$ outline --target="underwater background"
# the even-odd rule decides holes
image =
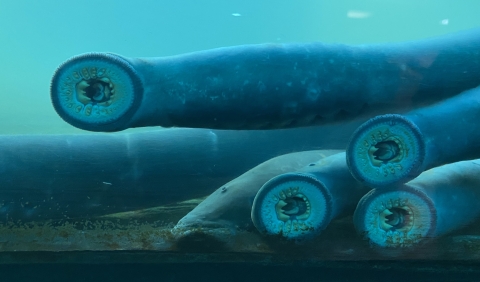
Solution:
[[[106,0],[102,1],[18,0],[0,0],[0,135],[21,134],[106,134],[87,132],[64,122],[52,107],[50,96],[50,84],[52,76],[59,65],[72,56],[88,52],[111,52],[130,57],[161,57],[220,47],[262,43],[314,42],[357,44],[400,42],[441,35],[480,26],[480,0],[265,0],[261,1],[247,0],[148,0],[126,1]],[[24,281],[41,277],[38,281],[149,281],[211,281],[212,277],[222,281],[318,281],[318,271],[324,267],[323,279],[327,281],[347,281],[370,280],[372,273],[363,272],[370,262],[362,262],[344,271],[341,265],[326,264],[316,269],[289,268],[282,266],[243,263],[240,268],[233,264],[191,264],[186,272],[183,264],[114,263],[110,264],[106,256],[90,263],[88,255],[80,256],[82,265],[76,266],[74,257],[63,263],[60,255],[26,254],[25,265],[0,265],[0,274],[11,281]],[[456,267],[448,262],[438,262],[433,271],[428,264],[419,265],[423,272],[410,272],[411,278],[427,281],[454,280],[471,280],[476,263]],[[393,281],[405,274],[405,264],[398,268],[393,261],[386,269],[376,269],[377,280],[389,279]],[[153,255],[135,254],[134,259],[155,262],[157,258]],[[143,132],[153,130],[148,128],[127,129],[123,132]],[[18,262],[24,257],[11,257]],[[45,258],[45,264],[37,264]],[[245,277],[246,272],[254,277]],[[445,272],[437,271],[443,267]]]
[[[452,0],[343,0],[337,1],[315,0],[266,0],[262,1],[246,0],[221,1],[217,0],[179,0],[101,1],[85,0],[81,2],[73,1],[48,0],[44,1],[22,0],[16,1],[0,0],[0,61],[2,66],[0,73],[0,134],[59,133],[85,133],[62,121],[55,112],[50,102],[49,87],[52,75],[59,65],[72,56],[88,52],[111,52],[130,57],[159,57],[219,47],[247,44],[277,42],[305,42],[316,41],[354,44],[392,42],[420,39],[470,28],[480,25],[479,9],[480,2],[475,0],[456,1]]]

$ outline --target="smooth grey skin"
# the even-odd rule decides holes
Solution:
[[[120,212],[142,209],[209,195],[220,185],[237,177],[249,169],[273,157],[290,152],[326,148],[344,149],[350,134],[360,123],[353,123],[340,126],[327,126],[296,129],[265,131],[228,131],[197,129],[164,129],[133,133],[45,135],[0,135],[0,222],[54,219],[85,218]]]
[[[465,226],[480,216],[480,159],[464,161],[442,166],[425,173],[420,177],[408,183],[408,186],[414,188],[422,190],[428,195],[434,204],[436,212],[436,227],[433,236],[440,236],[447,233]]]
[[[354,225],[359,233],[365,235],[369,239],[369,234],[373,234],[367,222],[368,207],[373,201],[377,201],[383,195],[393,193],[397,196],[388,197],[394,200],[401,199],[410,199],[405,203],[413,210],[412,214],[415,227],[410,231],[406,232],[399,228],[399,237],[403,238],[405,245],[400,244],[398,240],[388,240],[389,236],[383,237],[385,233],[376,236],[384,239],[383,243],[374,245],[383,248],[401,249],[407,247],[414,247],[420,242],[441,236],[464,227],[480,217],[480,159],[476,159],[448,164],[425,171],[416,178],[405,184],[392,186],[385,188],[372,190],[361,199],[354,214]],[[403,193],[418,196],[425,204],[425,209],[412,209],[413,200],[405,197]],[[425,214],[430,217],[431,221],[425,222],[420,216]],[[414,230],[416,226],[425,230],[422,232]],[[382,213],[382,209],[377,209],[376,214]],[[414,237],[424,233],[422,237]],[[379,226],[377,220],[375,226]]]
[[[209,228],[250,229],[254,228],[251,216],[251,210],[254,199],[259,190],[267,181],[276,176],[285,173],[297,170],[328,156],[341,152],[340,150],[316,150],[312,151],[306,151],[287,154],[273,158],[253,168],[231,181],[223,185],[214,192],[189,213],[179,221],[174,230],[182,230],[201,227]]]
[[[52,80],[51,96],[54,107],[61,117],[76,127],[94,131],[117,131],[132,127],[157,126],[226,129],[273,129],[317,125],[349,120],[362,116],[373,116],[373,111],[385,113],[419,107],[457,94],[480,84],[480,29],[473,29],[432,38],[398,43],[363,45],[353,45],[309,43],[264,44],[227,47],[168,57],[150,58],[131,58],[109,53],[88,53],[74,57],[59,67]],[[90,89],[84,97],[86,102],[75,102],[75,86],[84,81],[81,77],[71,78],[76,66],[85,65],[89,69],[102,64],[116,66],[124,70],[130,79],[131,91],[125,91],[124,95],[134,98],[126,111],[105,120],[94,114],[90,115],[90,105],[98,105],[100,110],[115,112],[115,104],[105,106],[97,103],[92,95],[102,95],[104,88]],[[117,80],[112,76],[112,85],[120,85],[127,79]],[[89,79],[88,85],[95,85],[95,81]],[[98,82],[107,88],[106,83]],[[68,110],[74,108],[77,112]]]

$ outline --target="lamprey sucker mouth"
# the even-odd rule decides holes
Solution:
[[[295,187],[295,188],[287,190],[285,194],[284,190],[280,193],[283,198],[280,198],[276,206],[277,218],[285,222],[296,219],[300,220],[304,220],[308,218],[310,214],[310,204],[307,198],[303,195],[299,193],[292,196],[284,196],[288,194],[292,195],[291,191],[298,191],[299,187]]]
[[[80,128],[95,131],[112,131],[124,129],[139,105],[143,95],[143,87],[140,79],[134,68],[125,60],[113,54],[103,54],[92,53],[73,57],[58,68],[52,80],[51,89],[51,96],[53,105],[62,118]]]
[[[406,152],[403,149],[403,145],[399,139],[394,136],[390,136],[386,139],[381,141],[371,146],[369,151],[369,155],[371,159],[372,164],[376,166],[381,166],[382,164],[393,163],[397,163],[401,162]]]
[[[421,172],[419,169],[423,161],[425,154],[425,146],[422,135],[417,127],[406,119],[398,115],[386,115],[373,118],[361,125],[353,135],[347,149],[347,162],[352,174],[356,179],[373,187],[379,187],[401,182],[406,182]]]
[[[407,206],[395,206],[397,207],[387,208],[380,212],[379,213],[379,227],[386,231],[395,231],[400,230],[398,231],[406,232],[410,231],[413,226],[414,222],[413,223],[414,216],[412,210]]]
[[[312,237],[325,228],[330,219],[331,209],[331,200],[329,194],[326,194],[324,187],[312,177],[299,173],[287,173],[273,178],[263,185],[256,195],[252,209],[252,220],[259,231],[266,234],[273,235],[279,235],[287,239],[296,240],[303,240]]]
[[[431,201],[426,196],[419,193],[404,190],[392,191],[393,189],[385,193],[383,189],[377,191],[373,190],[365,195],[360,201],[354,215],[354,224],[357,230],[362,234],[372,243],[377,246],[384,248],[407,248],[415,246],[423,240],[429,237],[436,224],[436,215]]]
[[[83,80],[76,84],[75,91],[76,89],[76,97],[79,102],[85,105],[92,104],[98,104],[106,107],[112,104],[112,97],[115,91],[114,86],[110,81],[110,79],[104,77],[99,79],[95,79]]]

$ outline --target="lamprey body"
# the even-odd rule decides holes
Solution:
[[[274,177],[261,187],[254,200],[251,214],[253,222],[257,229],[264,234],[280,236],[297,241],[313,238],[326,228],[333,218],[353,212],[358,201],[370,188],[362,185],[351,176],[345,161],[345,153],[338,153],[311,164],[299,170]]]
[[[404,183],[419,175],[422,171],[437,166],[458,161],[479,158],[480,154],[480,87],[463,92],[458,95],[424,108],[418,109],[403,115],[391,114],[375,117],[366,122],[355,131],[347,148],[347,162],[354,177],[358,180],[372,187],[380,187],[396,183]]]
[[[283,173],[297,170],[320,159],[339,152],[338,150],[317,150],[313,151],[304,151],[282,155],[271,159],[249,170],[235,179],[223,185],[219,188],[177,223],[176,229],[181,230],[199,228],[237,228],[249,230],[254,228],[251,218],[251,214],[252,204],[257,193],[264,183],[274,177]]]
[[[55,109],[64,120],[77,127],[93,131],[117,131],[132,127],[156,126],[225,129],[273,129],[306,126],[345,121],[361,116],[369,117],[394,110],[418,107],[452,96],[480,84],[480,29],[475,29],[429,39],[399,43],[354,46],[337,44],[307,43],[299,44],[265,44],[228,47],[169,57],[149,58],[131,58],[109,53],[89,53],[73,57],[60,66],[54,74],[51,85],[51,98]]]
[[[427,170],[415,179],[405,184],[372,190],[361,199],[354,214],[354,224],[358,232],[364,236],[375,246],[381,249],[410,250],[421,243],[463,227],[475,220],[480,214],[480,160],[469,160],[450,164]]]
[[[221,131],[202,129],[163,129],[146,132],[103,134],[31,135],[6,135],[0,137],[0,221],[22,222],[36,220],[61,219],[96,216],[157,206],[208,195],[217,187],[233,179],[249,169],[273,157],[286,153],[324,147],[345,146],[348,139],[343,133],[342,128],[325,127],[324,130],[296,129],[265,131]]]

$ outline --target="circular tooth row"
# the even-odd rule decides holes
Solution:
[[[429,198],[416,192],[405,190],[399,190],[384,192],[380,192],[372,190],[364,196],[357,206],[354,217],[354,222],[355,226],[359,232],[365,235],[370,242],[381,247],[396,248],[401,248],[410,247],[418,243],[430,235],[436,224],[436,216],[432,208],[433,206]]]
[[[299,173],[288,173],[276,177],[267,182],[259,191],[256,195],[252,209],[252,220],[259,231],[262,233],[273,235],[279,235],[288,239],[300,240],[311,237],[318,233],[325,228],[329,221],[331,210],[331,200],[330,195],[326,193],[323,185],[311,176]]]
[[[385,115],[376,117],[361,125],[353,135],[347,149],[347,163],[351,172],[355,179],[372,187],[380,187],[402,182],[404,183],[416,176],[421,172],[419,168],[424,160],[425,150],[425,146],[423,142],[423,138],[418,128],[411,122],[404,117],[399,115]],[[380,157],[381,154],[386,156]]]
[[[405,154],[404,146],[400,139],[395,136],[392,136],[388,129],[387,130],[388,134],[386,138],[379,141],[372,141],[369,147],[368,152],[368,156],[373,166],[381,167],[383,165],[399,163],[404,158]],[[378,158],[375,153],[379,151],[378,145],[389,141],[394,142],[396,146],[397,152],[395,152],[394,156],[387,161]]]
[[[408,205],[400,204],[396,204],[400,201],[395,201],[393,205],[387,202],[386,208],[382,209],[377,209],[378,213],[380,217],[379,221],[380,227],[386,231],[396,230],[409,231],[413,226],[414,221],[413,220],[413,215],[412,211]]]
[[[279,194],[277,198],[274,194],[273,198],[278,202],[275,206],[276,213],[279,220],[286,222],[293,219],[305,220],[310,216],[311,208],[310,204],[307,198],[303,194],[299,193],[295,194],[290,192],[294,189],[298,189],[298,187],[293,189],[289,187],[286,191],[280,191],[280,196]],[[302,205],[306,205],[304,209],[299,208],[297,203],[293,210],[284,210],[290,203],[286,202],[297,202],[297,198],[303,200]]]
[[[130,117],[139,105],[143,95],[143,87],[137,74],[131,65],[116,55],[104,54],[86,54],[72,58],[59,67],[52,80],[51,89],[51,96],[54,107],[61,117],[70,123],[78,127],[89,130],[97,130],[98,126],[111,124]],[[109,125],[98,129],[109,131]]]
[[[104,78],[93,80],[94,79],[86,80],[82,80],[75,85],[75,89],[76,95],[75,97],[77,101],[84,105],[95,105],[97,104],[106,107],[110,106],[112,103],[112,97],[115,93],[115,89],[113,84],[111,82],[109,78],[103,77]],[[96,88],[98,95],[93,96],[91,97],[87,95],[88,88]]]

